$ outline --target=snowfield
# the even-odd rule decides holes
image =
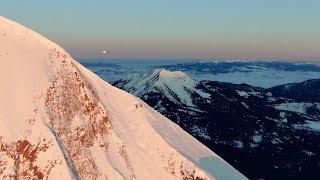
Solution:
[[[1,145],[0,154],[0,179],[7,179],[13,178],[22,179],[166,179],[247,179],[217,155],[184,131],[178,126],[154,110],[138,98],[110,85],[72,59],[70,55],[59,46],[36,33],[6,18],[0,17],[0,141]],[[190,81],[182,76],[178,76],[181,81]],[[180,94],[184,99],[183,90],[177,89]],[[163,72],[162,76],[172,76]]]
[[[313,106],[317,106],[315,107],[320,110],[320,104],[318,103],[281,103],[283,104],[279,104],[275,106],[276,109],[281,110],[296,112],[298,113],[305,114],[307,113],[307,108],[309,108]]]

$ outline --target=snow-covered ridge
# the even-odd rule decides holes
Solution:
[[[190,93],[196,93],[203,97],[208,98],[210,95],[202,92],[196,89],[197,81],[191,78],[185,73],[181,71],[171,71],[163,69],[158,69],[145,73],[139,73],[131,75],[115,83],[119,86],[123,85],[122,89],[128,90],[134,94],[138,96],[150,92],[159,92],[163,94],[167,97],[174,102],[178,103],[182,103],[188,106],[193,106],[191,95]]]
[[[298,103],[294,102],[296,103],[284,103],[276,105],[275,106],[276,109],[280,110],[296,112],[298,113],[305,114],[307,113],[307,108],[309,108],[313,106],[318,109],[320,110],[320,104],[318,103]]]
[[[221,178],[242,179],[246,178],[218,156],[170,121],[154,110],[139,99],[110,85],[72,59],[70,55],[57,45],[34,32],[10,20],[0,17],[0,145],[0,178],[35,179],[208,179]]]

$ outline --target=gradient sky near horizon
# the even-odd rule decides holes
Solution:
[[[157,59],[262,59],[285,60],[320,60],[320,0],[314,0],[209,0],[136,0],[117,0],[56,0],[52,1],[34,0],[23,1],[19,0],[3,0],[0,5],[0,15],[18,22],[36,31],[57,43],[67,50],[75,57],[92,59],[96,58]],[[106,55],[101,52],[107,50]]]

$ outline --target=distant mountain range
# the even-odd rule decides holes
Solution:
[[[125,60],[127,61],[115,60],[84,60],[80,62],[108,82],[113,82],[120,79],[135,73],[147,73],[147,71],[163,68],[172,71],[182,71],[188,74],[191,78],[199,81],[204,80],[208,80],[233,83],[238,84],[245,83],[257,87],[267,88],[290,83],[300,82],[311,79],[316,79],[320,78],[320,63],[301,62],[287,61],[289,62],[281,61],[196,61],[165,61],[153,60],[145,61]]]
[[[320,80],[311,80],[268,88],[255,87],[247,84],[234,84],[207,80],[197,81],[181,71],[170,71],[163,69],[158,69],[143,73],[133,74],[112,83],[116,86],[139,97],[151,106],[169,118],[210,148],[218,153],[231,164],[251,179],[297,179],[311,177],[320,177],[320,144],[319,140],[320,130],[320,103],[319,98]],[[288,68],[277,64],[275,68],[282,69]],[[187,66],[183,68],[189,71],[192,67]],[[290,70],[294,70],[296,66],[292,66]],[[178,65],[181,69],[184,65]],[[317,72],[317,67],[313,66]]]
[[[320,64],[318,63],[297,62],[291,61],[292,62],[280,61],[210,61],[206,62],[188,62],[164,65],[157,66],[157,68],[164,68],[168,70],[175,71],[182,71],[188,74],[193,78],[199,80],[211,80],[225,82],[236,83],[234,84],[244,83],[252,85],[252,86],[268,88],[275,86],[289,83],[300,82],[311,79],[315,79],[320,78]]]

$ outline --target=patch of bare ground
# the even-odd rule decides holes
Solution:
[[[40,153],[46,152],[52,145],[51,141],[45,139],[39,140],[37,144],[32,144],[26,139],[19,140],[14,142],[7,142],[0,136],[0,177],[3,179],[48,179],[51,171],[56,165],[62,162],[57,160],[48,161],[45,167],[39,167],[36,162],[38,158]],[[8,168],[13,168],[13,171],[5,171],[10,169]]]
[[[130,173],[130,179],[136,179],[135,175],[134,175],[132,166],[131,165],[129,160],[128,155],[126,148],[126,147],[123,143],[119,148],[119,153],[120,155],[124,160],[128,169],[129,169]]]
[[[47,90],[45,100],[46,112],[50,120],[50,128],[55,132],[56,136],[66,149],[64,156],[70,160],[69,163],[73,163],[68,167],[73,167],[77,177],[81,177],[83,179],[96,179],[101,175],[91,155],[90,148],[96,144],[101,148],[108,149],[107,135],[112,128],[106,111],[97,94],[88,81],[82,77],[75,64],[70,60],[66,54],[62,53],[55,49],[50,50],[50,66],[53,76],[51,80],[52,84]],[[77,117],[78,122],[75,121]]]
[[[162,160],[163,161],[167,164],[164,168],[165,168],[165,170],[177,178],[180,177],[184,180],[206,180],[206,178],[200,177],[196,175],[196,170],[197,170],[196,166],[195,166],[188,162],[186,162],[182,160],[177,160],[179,159],[175,157],[174,153],[170,153],[169,155],[165,154],[163,154],[160,152],[160,148],[158,148],[156,149]],[[180,162],[180,166],[179,164],[178,162]],[[189,167],[193,166],[192,167],[192,168]]]

